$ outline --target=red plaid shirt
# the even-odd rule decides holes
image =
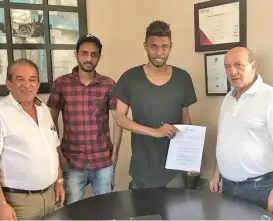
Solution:
[[[115,81],[108,77],[96,73],[94,80],[90,85],[86,86],[80,82],[78,71],[78,67],[75,67],[70,74],[64,75],[58,78],[54,81],[51,93],[47,104],[50,108],[60,110],[63,116],[63,123],[64,131],[61,146],[62,151],[68,162],[71,167],[80,169],[84,169],[89,162],[91,169],[97,169],[106,167],[112,165],[111,158],[112,144],[109,129],[109,110],[114,110],[116,107],[116,99],[110,96],[115,85]]]

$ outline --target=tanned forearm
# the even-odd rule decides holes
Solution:
[[[64,156],[62,152],[60,147],[57,148],[59,160],[59,174],[62,175],[62,169],[70,167],[68,165],[68,164],[67,160]]]
[[[213,175],[214,176],[220,176],[220,173],[217,163],[216,163],[214,168]]]
[[[0,186],[0,205],[4,204],[5,202],[6,204],[6,200],[2,189],[2,186]]]
[[[119,126],[134,133],[140,134],[143,135],[153,136],[154,132],[155,129],[153,128],[147,127],[139,124],[133,121],[126,116],[124,115],[120,115],[122,116],[117,116],[117,122],[118,126]]]
[[[115,110],[111,110],[113,121],[113,144],[112,157],[113,155],[117,157],[118,156],[121,142],[122,134],[123,129],[117,125],[116,116],[116,112]]]
[[[63,174],[62,174],[61,164],[60,164],[60,156],[59,156],[59,166],[58,166],[58,178],[57,179],[59,179],[63,177]],[[58,154],[59,155],[59,154]]]
[[[191,125],[192,124],[191,119],[189,113],[189,108],[188,107],[184,107],[182,111],[182,120],[183,118],[182,124],[189,125]]]
[[[114,154],[118,155],[119,153],[122,136],[122,133],[123,129],[117,125],[116,121],[114,119],[113,126],[113,154]]]
[[[183,120],[183,124],[187,125],[191,125],[192,124],[191,119],[189,116],[185,117]]]

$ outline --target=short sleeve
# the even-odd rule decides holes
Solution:
[[[117,99],[116,97],[113,97],[113,91],[116,85],[115,81],[113,80],[111,84],[110,85],[108,97],[109,107],[110,110],[114,110],[116,109]]]
[[[187,107],[193,104],[197,101],[197,99],[195,91],[192,80],[190,75],[186,72],[186,74],[184,80],[184,86],[183,88],[185,97],[183,103],[183,107]]]
[[[3,121],[0,116],[0,154],[2,153],[4,146],[4,140],[6,132],[5,133],[6,129],[5,131],[5,126]]]
[[[114,97],[118,99],[124,103],[128,105],[130,104],[130,82],[128,73],[125,72],[120,78],[117,83],[116,86],[113,91],[113,97]]]
[[[53,84],[49,98],[47,102],[47,106],[53,109],[58,110],[62,110],[64,106],[64,102],[63,95],[60,83],[56,81]]]
[[[46,121],[49,123],[51,132],[50,135],[50,140],[52,140],[52,143],[56,148],[60,146],[61,143],[58,135],[57,129],[53,121],[52,117],[50,113],[50,109],[43,103],[42,105],[43,105],[42,107],[44,112],[43,112],[45,116]]]
[[[53,122],[53,120],[51,123],[52,127],[51,125],[52,133],[53,138],[52,136],[54,148],[55,146],[56,148],[60,146],[61,144],[61,142],[59,138],[57,130]]]

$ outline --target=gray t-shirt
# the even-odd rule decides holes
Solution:
[[[197,101],[196,95],[190,75],[185,71],[176,67],[172,67],[172,75],[170,79],[166,84],[159,86],[151,83],[144,72],[143,65],[141,65],[128,70],[120,77],[114,90],[112,95],[131,107],[133,120],[137,123],[148,127],[157,128],[161,126],[161,122],[172,124],[182,124],[182,108],[191,105]],[[130,168],[130,174],[136,184],[152,187],[160,187],[165,185],[176,175],[178,171],[164,169],[170,140],[166,137],[162,138],[158,138],[132,133],[131,142],[132,154]]]

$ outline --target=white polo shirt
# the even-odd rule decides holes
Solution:
[[[56,181],[58,174],[58,157],[57,148],[60,144],[49,109],[45,104],[36,107],[37,110],[38,124],[25,112],[17,101],[16,101],[11,94],[0,101],[0,184],[5,187],[29,190],[39,190],[48,187]]]
[[[265,84],[259,75],[255,82],[237,101],[235,97],[235,91],[233,90],[228,93],[224,99],[221,108],[218,125],[218,131],[216,152],[217,162],[221,175],[226,179],[239,182],[247,179],[265,174],[273,171],[273,98],[273,87]]]

